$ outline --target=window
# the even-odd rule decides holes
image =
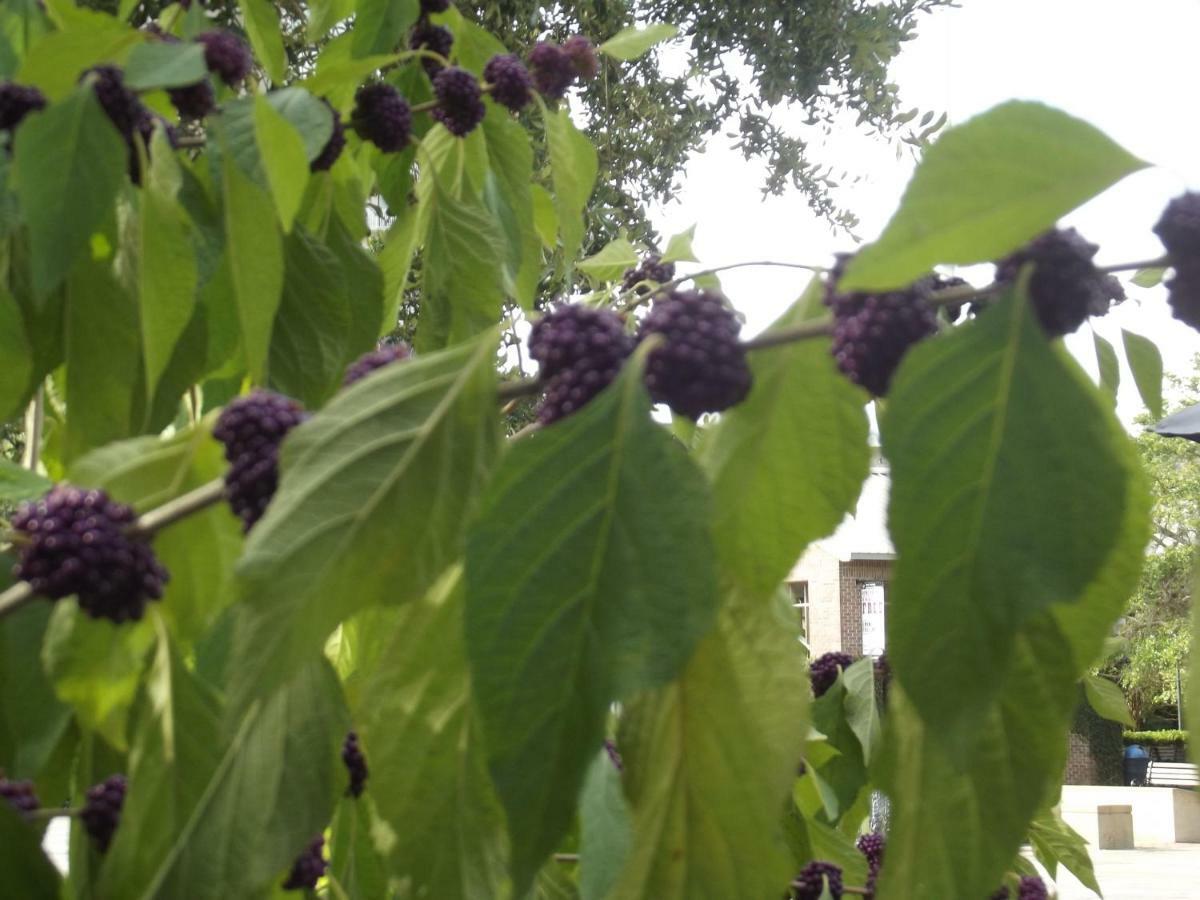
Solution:
[[[797,610],[804,638],[809,641],[810,637],[810,609],[808,591],[808,582],[790,582],[789,586],[792,596],[792,605]]]
[[[858,585],[861,599],[862,617],[862,654],[877,657],[883,654],[886,643],[885,625],[886,621],[886,583],[882,581],[860,581]]]

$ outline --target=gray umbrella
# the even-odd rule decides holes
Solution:
[[[1180,411],[1165,418],[1156,424],[1152,430],[1156,433],[1164,436],[1185,438],[1200,443],[1200,403]]]

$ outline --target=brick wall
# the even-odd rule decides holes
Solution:
[[[854,560],[840,564],[840,631],[841,649],[855,657],[862,652],[862,608],[860,582],[869,581],[879,581],[888,582],[891,578],[892,562],[885,560]]]
[[[1101,718],[1081,696],[1068,739],[1068,753],[1063,783],[1070,785],[1118,785],[1122,783],[1123,766],[1122,762],[1123,746],[1121,725]]]

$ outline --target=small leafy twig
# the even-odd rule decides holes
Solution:
[[[37,471],[40,459],[40,452],[44,422],[44,406],[45,402],[44,385],[39,385],[28,408],[26,419],[26,442],[23,461],[24,467],[33,472]]]

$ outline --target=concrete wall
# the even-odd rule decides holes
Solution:
[[[1132,806],[1134,841],[1135,848],[1162,846],[1176,843],[1200,843],[1200,792],[1170,788],[1079,786],[1063,786],[1061,808],[1063,819],[1094,846],[1096,839],[1098,806],[1126,804]]]
[[[788,582],[807,582],[810,607],[810,634],[806,636],[813,656],[841,649],[841,620],[839,570],[839,562],[837,558],[814,543],[807,550],[788,577]]]

